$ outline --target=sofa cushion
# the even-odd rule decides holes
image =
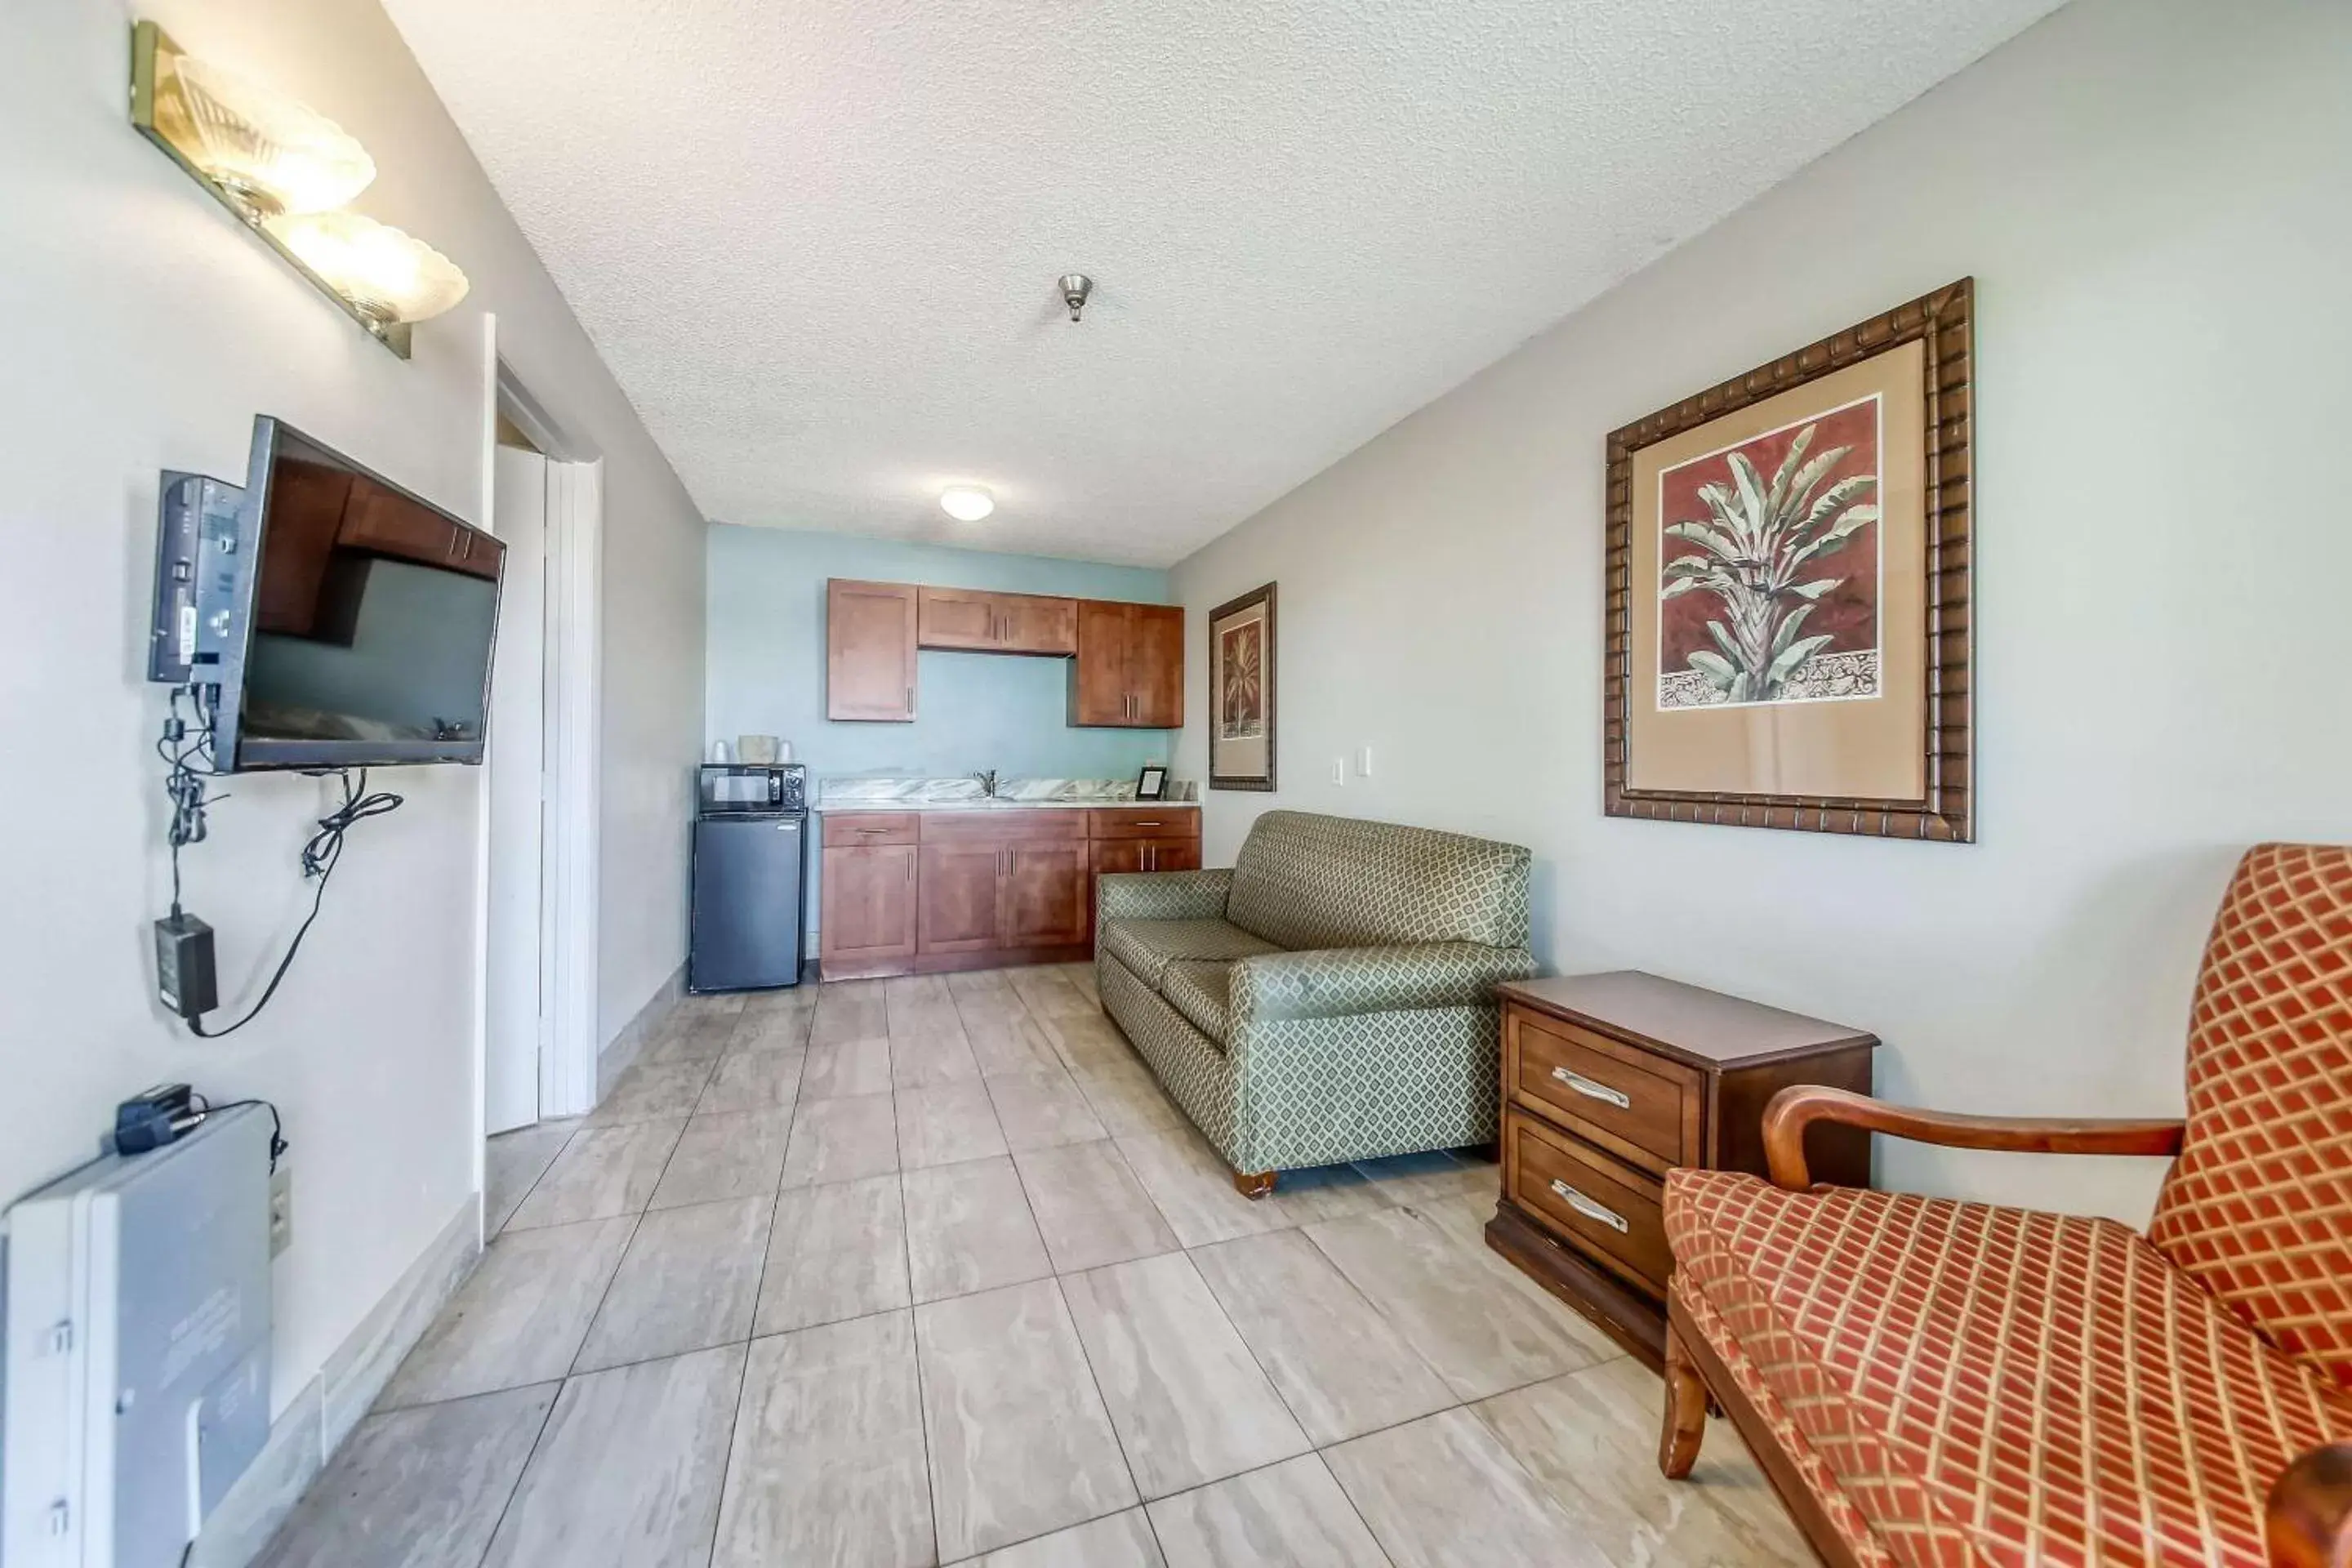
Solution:
[[[1271,811],[1256,819],[1236,858],[1225,916],[1236,924],[1282,949],[1315,949],[1388,943],[1465,942],[1507,948],[1526,947],[1529,940],[1529,851],[1523,847],[1415,827],[1290,811]]]
[[[1710,1343],[1742,1353],[1851,1503],[1900,1563],[2020,1564],[2169,1561],[2264,1566],[2263,1504],[2269,1483],[2303,1449],[2352,1434],[2352,1403],[2320,1374],[2267,1344],[2135,1232],[2115,1222],[1850,1188],[1792,1194],[1739,1173],[1677,1170],[1668,1179],[1665,1215],[1678,1293],[1703,1300]]]
[[[1273,944],[1223,920],[1114,920],[1102,926],[1100,947],[1125,964],[1143,984],[1159,990],[1164,967],[1176,960],[1226,961],[1275,951]]]
[[[1169,963],[1162,973],[1160,994],[1190,1022],[1221,1045],[1226,1042],[1230,1026],[1229,994],[1234,964],[1234,961],[1210,962],[1179,960]]]

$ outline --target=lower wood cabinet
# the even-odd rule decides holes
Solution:
[[[1075,961],[1087,957],[1092,936],[1096,876],[1102,872],[1197,869],[1201,862],[1198,807],[824,813],[820,973],[830,979],[977,968],[1003,963]]]

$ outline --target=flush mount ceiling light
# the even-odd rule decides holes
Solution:
[[[942,510],[952,518],[966,522],[978,521],[989,516],[995,509],[994,500],[990,490],[980,486],[961,485],[949,487],[940,493],[940,501]]]
[[[132,29],[131,118],[133,125],[299,273],[400,358],[410,357],[411,323],[447,310],[465,297],[465,274],[429,246],[341,207],[370,186],[377,168],[362,146],[329,118],[236,71],[188,57],[154,23],[141,21]]]
[[[447,310],[462,300],[470,286],[464,273],[436,250],[399,229],[347,211],[284,216],[270,221],[268,229],[376,330],[426,319]]]
[[[175,73],[196,149],[194,161],[253,220],[286,214],[318,212],[342,205],[359,195],[374,179],[376,165],[360,143],[326,117],[248,79],[210,62],[182,58]]]

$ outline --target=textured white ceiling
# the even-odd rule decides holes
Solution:
[[[2047,13],[2057,0],[386,0],[389,10],[601,350],[707,514],[727,521],[824,528],[1149,564],[1170,564],[1654,258]],[[993,487],[1001,509],[982,524],[950,523],[932,498],[959,479]],[[1098,279],[1083,325],[1061,319],[1053,279],[1076,268]]]

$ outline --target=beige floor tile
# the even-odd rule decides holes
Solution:
[[[682,1117],[604,1127],[583,1127],[572,1138],[507,1224],[508,1232],[638,1213],[647,1206],[688,1121]]]
[[[1183,1245],[1190,1247],[1282,1228],[1297,1222],[1272,1201],[1246,1199],[1234,1188],[1234,1173],[1198,1133],[1188,1126],[1125,1135],[1118,1140],[1120,1152]]]
[[[1286,1230],[1204,1247],[1190,1255],[1226,1313],[1312,1441],[1324,1446],[1451,1406],[1458,1402],[1446,1385],[1406,1342],[1402,1336],[1302,1232]]]
[[[756,1197],[656,1211],[645,1216],[632,1239],[578,1356],[573,1370],[581,1372],[668,1356],[749,1339],[774,1200]]]
[[[490,1137],[487,1142],[483,1225],[486,1237],[495,1237],[559,1154],[580,1124],[577,1119],[542,1122]]]
[[[887,1033],[893,1041],[964,1040],[960,1013],[942,975],[919,975],[895,978],[884,982]]]
[[[1098,1140],[1108,1135],[1073,1078],[1056,1064],[1045,1069],[1009,1072],[986,1080],[1007,1145],[1014,1149],[1039,1148]]]
[[[1082,1058],[1071,1069],[1095,1113],[1113,1136],[1125,1136],[1189,1126],[1183,1114],[1140,1061]]]
[[[959,1023],[950,1029],[891,1034],[890,1039],[892,1084],[898,1089],[921,1089],[961,1082],[977,1083],[983,1075]]]
[[[1031,1014],[1054,1047],[1063,1065],[1076,1073],[1094,1067],[1142,1068],[1142,1059],[1108,1016],[1089,1010],[1082,1013]]]
[[[1008,983],[1034,1016],[1043,1021],[1049,1018],[1098,1016],[1100,1012],[1096,1003],[1078,991],[1059,970],[1052,966],[1033,966],[1006,971]]]
[[[1140,1509],[1132,1509],[968,1560],[961,1568],[1165,1568],[1148,1518]]]
[[[887,1092],[892,1089],[890,1045],[886,1036],[868,1039],[848,1040],[810,1047],[801,1087],[802,1100],[845,1098]]]
[[[1481,1398],[1593,1363],[1600,1356],[1569,1324],[1569,1310],[1536,1301],[1486,1268],[1482,1250],[1456,1241],[1439,1226],[1409,1210],[1389,1209],[1352,1218],[1315,1224],[1305,1232],[1463,1400]]]
[[[784,1188],[850,1180],[898,1169],[895,1118],[891,1095],[878,1094],[806,1102],[797,1105],[782,1181]]]
[[[1056,1271],[1066,1273],[1178,1249],[1180,1243],[1110,1141],[1015,1152],[1013,1159],[1041,1234]]]
[[[924,1305],[916,1313],[937,1536],[941,1560],[957,1561],[1132,1506],[1139,1500],[1056,1282],[1043,1280]]]
[[[676,1012],[680,1016],[697,1019],[718,1017],[733,1017],[743,1011],[751,994],[743,991],[683,995],[677,1004]]]
[[[1330,1470],[1396,1568],[1611,1568],[1596,1543],[1583,1537],[1489,1430],[1466,1410],[1457,1408],[1339,1445],[1322,1454]]]
[[[1046,1277],[1053,1269],[1011,1159],[1001,1157],[907,1172],[902,1178],[908,1260],[914,1300],[920,1303]]]
[[[1814,1560],[1728,1420],[1711,1420],[1699,1463],[1685,1482],[1662,1478],[1653,1455],[1664,1392],[1658,1376],[1626,1356],[1611,1363],[1509,1393],[1475,1406],[1473,1410],[1609,1562],[1674,1563],[1709,1568],[1800,1568]]]
[[[1062,1067],[1051,1037],[1008,986],[996,992],[958,996],[956,1005],[970,1046],[984,1076]]]
[[[585,1120],[591,1129],[690,1115],[716,1066],[715,1058],[681,1060],[641,1060],[625,1070],[596,1109]]]
[[[810,1042],[811,1046],[887,1037],[887,1007],[881,981],[827,982],[819,987],[813,1016]]]
[[[631,1216],[505,1234],[487,1247],[480,1261],[398,1369],[379,1402],[383,1408],[416,1405],[552,1381],[564,1375],[575,1356],[637,1222]]]
[[[796,1048],[732,1052],[719,1060],[702,1094],[697,1109],[701,1113],[789,1109],[795,1103],[806,1053]]]
[[[727,1049],[738,1022],[736,1016],[681,1016],[674,1019],[646,1046],[640,1060],[647,1063],[715,1062]]]
[[[705,1562],[712,1545],[745,1354],[743,1346],[728,1346],[578,1376],[566,1383],[491,1547],[483,1568],[658,1568]]]
[[[899,1089],[895,1095],[895,1113],[901,1168],[913,1169],[1001,1155],[1008,1152],[989,1093],[978,1078],[921,1089]]]
[[[729,1042],[729,1053],[796,1051],[806,1048],[812,1028],[814,1008],[813,998],[801,1004],[749,1007],[741,1014]]]
[[[1587,1351],[1589,1361],[1596,1363],[1615,1359],[1625,1352],[1596,1324],[1559,1300],[1534,1279],[1486,1244],[1485,1228],[1496,1213],[1496,1201],[1490,1197],[1454,1197],[1433,1203],[1417,1203],[1402,1211],[1417,1215],[1443,1229],[1475,1259],[1476,1267],[1528,1300],[1538,1314],[1555,1324]]]
[[[1310,1454],[1149,1504],[1149,1513],[1170,1568],[1255,1568],[1264,1564],[1282,1564],[1286,1568],[1388,1568],[1388,1560],[1318,1455]]]
[[[788,1189],[781,1194],[770,1235],[764,1279],[760,1288],[755,1331],[761,1334],[782,1332],[908,1306],[909,1299],[905,1225],[898,1174],[887,1173],[843,1183]]]
[[[471,1564],[480,1561],[556,1397],[559,1384],[546,1384],[369,1416],[358,1426],[259,1560],[256,1568],[408,1568],[420,1564]]]
[[[1100,1007],[1095,964],[1090,961],[1055,965],[1057,971],[1089,1004]]]
[[[911,1314],[898,1311],[755,1341],[750,1350],[712,1568],[776,1568],[795,1563],[839,1568],[919,1568],[935,1561],[923,1419]]]
[[[1162,1497],[1304,1452],[1308,1441],[1187,1258],[1179,1252],[1064,1278],[1062,1289],[1135,1479],[1145,1499]]]
[[[698,1114],[689,1120],[648,1205],[656,1210],[736,1198],[772,1196],[779,1187],[792,1122],[790,1110]]]

